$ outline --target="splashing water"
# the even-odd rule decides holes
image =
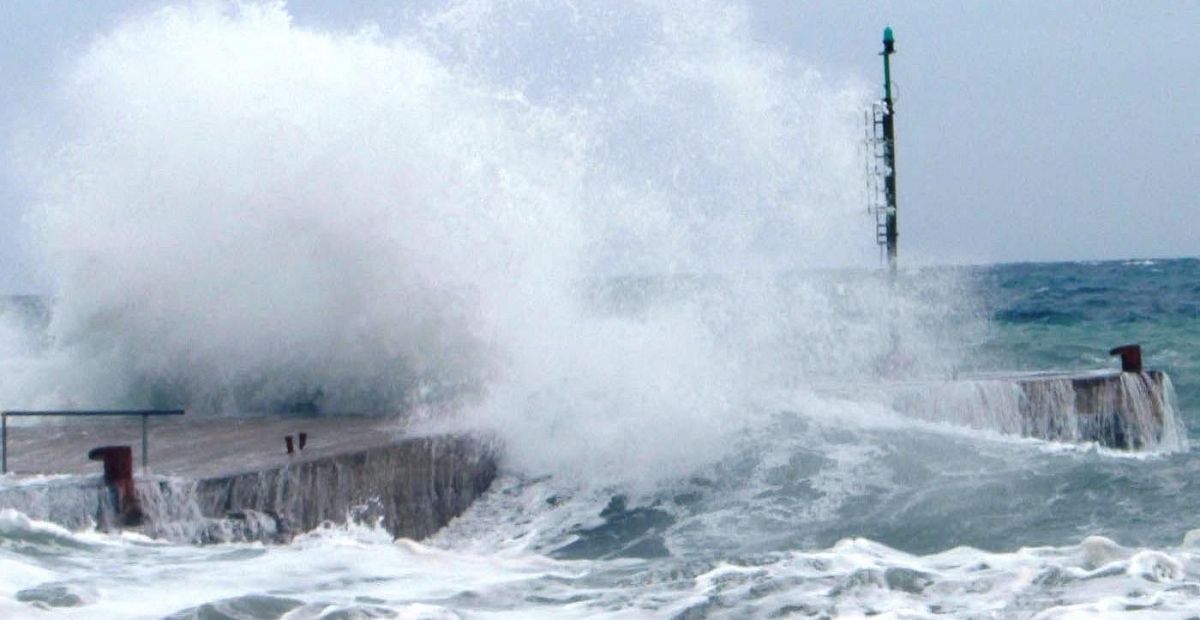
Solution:
[[[99,38],[69,69],[53,114],[59,133],[26,139],[17,151],[40,198],[31,217],[53,294],[44,328],[2,324],[0,395],[23,406],[187,406],[194,414],[281,411],[440,412],[428,425],[495,432],[505,444],[504,473],[490,493],[426,545],[392,540],[362,524],[310,533],[289,545],[178,546],[127,535],[72,533],[9,510],[0,514],[0,613],[93,617],[137,615],[504,617],[735,617],[804,614],[1028,615],[1186,609],[1198,588],[1191,527],[1176,517],[1193,504],[1191,453],[1115,456],[1093,447],[1063,447],[939,424],[945,420],[1008,431],[1020,397],[1000,386],[946,395],[921,422],[900,416],[874,394],[880,377],[915,382],[951,376],[960,366],[989,366],[989,339],[1008,326],[984,323],[969,281],[949,270],[902,274],[897,281],[839,267],[869,264],[870,220],[861,213],[857,123],[867,89],[828,77],[754,39],[747,6],[713,2],[557,3],[466,0],[412,14],[391,33],[372,26],[346,32],[298,26],[281,3],[195,2],[135,15]]]
[[[813,268],[859,262],[872,251],[862,235],[856,122],[865,94],[854,84],[838,83],[754,40],[746,9],[718,4],[634,3],[620,8],[463,2],[420,15],[393,37],[374,29],[331,33],[294,25],[283,4],[200,2],[142,14],[98,39],[70,73],[61,95],[62,136],[27,152],[41,199],[34,216],[55,296],[47,346],[35,367],[2,385],[7,400],[41,406],[186,406],[193,411],[397,411],[440,402],[532,449],[514,449],[513,463],[534,470],[639,478],[654,470],[673,477],[720,456],[756,394],[783,385],[802,388],[808,375],[868,375],[904,332],[906,350],[926,367],[953,364],[938,326],[961,309],[955,283],[944,278],[908,292],[886,288],[884,280]]]

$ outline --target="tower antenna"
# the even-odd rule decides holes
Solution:
[[[883,31],[883,45],[884,93],[883,99],[873,103],[867,117],[868,167],[869,198],[868,208],[876,217],[877,243],[885,250],[888,267],[893,271],[897,268],[897,251],[898,239],[894,120],[895,112],[890,64],[890,56],[895,53],[893,30],[888,26]]]

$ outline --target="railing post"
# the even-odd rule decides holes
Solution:
[[[148,414],[143,413],[141,416],[142,448],[142,464],[143,474],[148,473],[148,436],[147,432]]]
[[[12,416],[58,416],[81,417],[104,416],[132,416],[136,415],[141,417],[142,449],[143,472],[148,473],[149,452],[148,447],[148,425],[149,417],[155,415],[183,415],[185,410],[58,410],[44,411],[22,410],[0,410],[0,474],[7,474],[7,417]]]

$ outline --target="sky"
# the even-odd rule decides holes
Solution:
[[[892,72],[897,86],[897,156],[901,260],[909,264],[945,264],[1195,256],[1200,254],[1197,177],[1200,172],[1200,1],[1083,2],[1079,1],[894,2],[770,0],[752,3],[752,24],[761,42],[788,50],[832,79],[881,82],[880,41],[883,26],[892,25],[897,40]],[[97,37],[129,15],[166,3],[162,0],[3,0],[0,13],[0,148],[8,145],[37,118],[48,105],[60,77]],[[0,157],[0,293],[36,292],[42,289],[29,236],[21,223],[31,198],[6,147]],[[393,2],[292,0],[288,5],[298,25],[342,29],[374,23],[386,34],[409,13]],[[864,215],[864,238],[873,235],[873,224]]]
[[[1200,43],[1200,2],[1006,2],[866,3],[860,2],[780,3],[761,19],[769,38],[788,41],[798,54],[830,70],[880,75],[879,60],[865,54],[881,22],[893,26],[897,40],[892,69],[900,90],[897,105],[897,163],[902,255],[916,261],[962,263],[1196,256],[1200,251],[1196,174],[1200,173]]]

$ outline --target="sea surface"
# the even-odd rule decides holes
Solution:
[[[709,618],[860,617],[923,618],[1180,618],[1200,615],[1200,455],[1190,446],[1131,455],[1090,445],[1057,444],[948,423],[914,420],[855,396],[842,372],[840,390],[822,390],[835,379],[787,381],[757,398],[716,459],[689,459],[666,476],[636,476],[539,473],[515,446],[491,490],[465,514],[428,541],[395,540],[369,523],[311,531],[287,545],[223,544],[203,547],[153,540],[131,533],[75,532],[32,520],[13,508],[0,510],[0,616],[10,618]],[[951,321],[964,341],[951,372],[1115,368],[1109,347],[1140,342],[1147,366],[1169,372],[1177,392],[1177,412],[1193,438],[1200,429],[1200,267],[1197,259],[1018,264],[904,272],[901,282],[952,282],[969,306]],[[657,293],[646,295],[646,279],[610,283],[602,297],[621,300],[618,311],[639,316],[681,289],[711,288],[711,284],[670,285],[649,277]],[[886,380],[864,368],[862,384]]]

